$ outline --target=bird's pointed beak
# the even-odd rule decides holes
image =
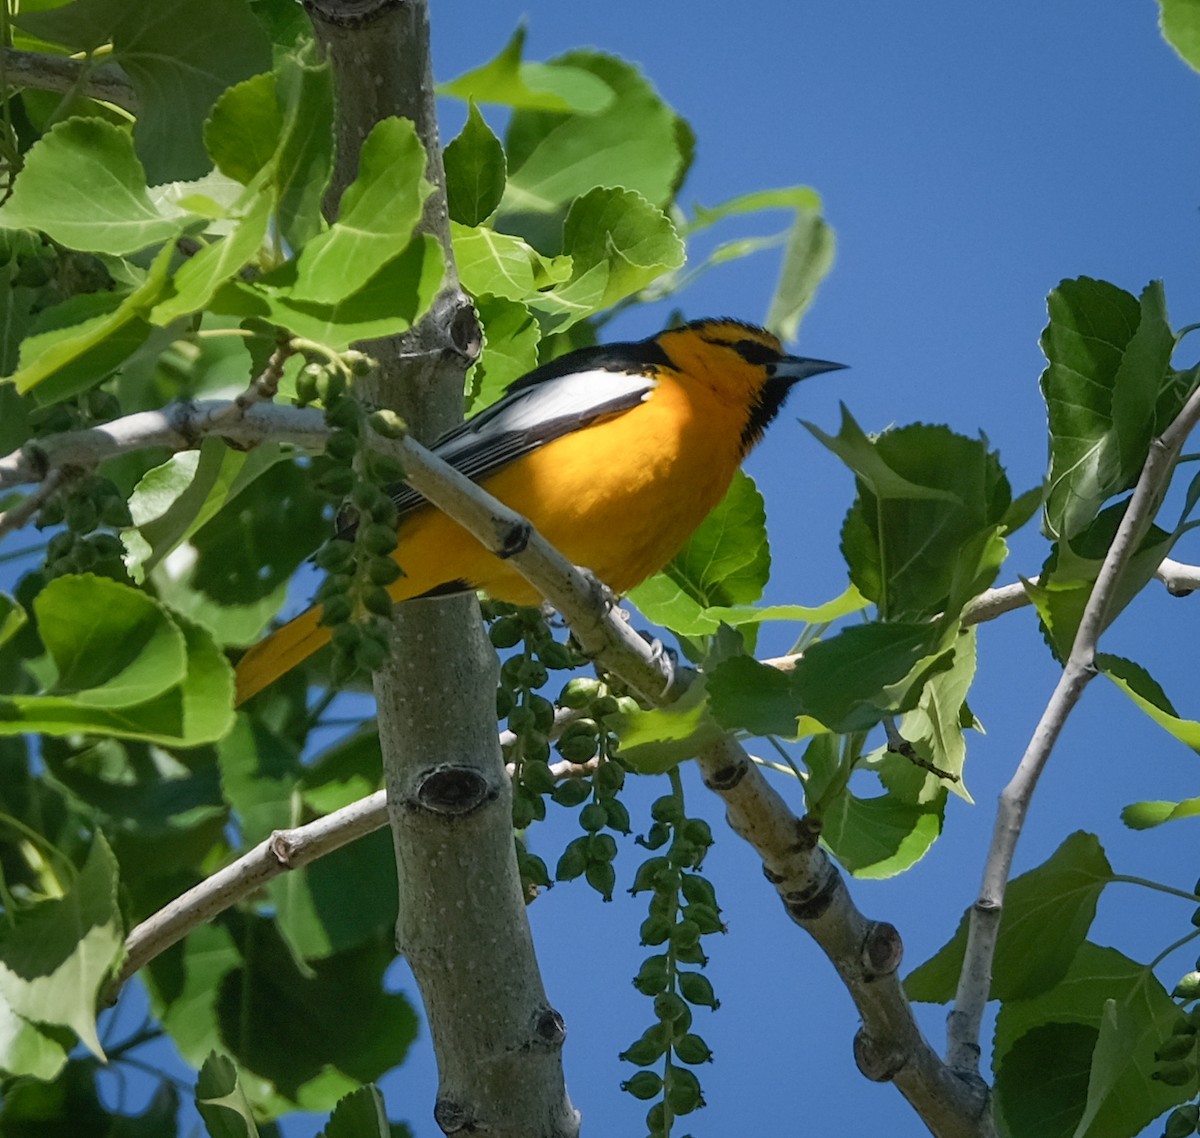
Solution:
[[[795,356],[783,356],[774,367],[772,379],[786,383],[789,386],[802,380],[824,373],[843,369],[848,366],[840,363]]]

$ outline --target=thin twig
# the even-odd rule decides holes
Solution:
[[[112,62],[94,66],[89,61],[9,48],[3,48],[6,81],[15,87],[61,93],[77,88],[86,97],[115,105],[134,115],[138,110],[138,98],[127,74]]]
[[[28,524],[46,503],[60,488],[67,479],[65,467],[59,467],[50,471],[40,485],[18,504],[0,515],[0,539]]]
[[[1122,572],[1148,530],[1167,490],[1183,444],[1200,419],[1200,389],[1196,390],[1162,435],[1153,441],[1132,496],[1093,586],[1062,674],[1013,777],[1000,796],[991,846],[986,863],[980,893],[971,911],[966,952],[954,1007],[948,1021],[947,1063],[959,1072],[978,1072],[980,1029],[991,986],[991,975],[1005,892],[1015,851],[1034,790],[1067,719],[1096,672],[1095,655]]]

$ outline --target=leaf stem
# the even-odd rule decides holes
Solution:
[[[1137,876],[1118,874],[1114,874],[1110,881],[1138,885],[1159,892],[1184,899],[1194,903],[1200,903],[1200,895]]]

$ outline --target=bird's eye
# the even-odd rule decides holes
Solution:
[[[756,366],[767,366],[777,362],[779,358],[779,353],[770,347],[754,340],[748,339],[743,339],[735,342],[730,346],[747,362]]]

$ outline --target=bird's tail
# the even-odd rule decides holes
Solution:
[[[252,647],[236,665],[236,705],[241,704],[312,655],[331,640],[331,630],[328,626],[319,624],[321,609],[315,606],[307,610]]]

